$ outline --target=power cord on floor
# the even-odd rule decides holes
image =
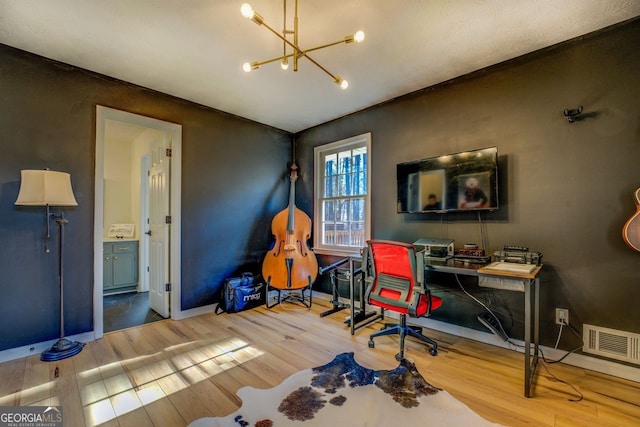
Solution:
[[[559,359],[550,361],[546,359],[542,348],[538,347],[539,359],[538,359],[545,370],[550,377],[552,381],[556,381],[560,383],[564,384],[570,387],[578,396],[577,398],[569,398],[568,401],[574,402],[578,402],[582,401],[584,397],[583,393],[578,390],[575,386],[568,382],[559,378],[555,375],[549,370],[548,365],[558,363],[564,360],[567,356],[583,347],[581,346],[568,352]],[[511,344],[524,349],[524,345],[522,345],[515,343],[510,340]]]
[[[519,344],[513,341],[508,335],[504,329],[500,320],[488,306],[467,291],[462,284],[457,274],[454,274],[456,280],[461,290],[469,297],[484,308],[491,317],[491,319],[478,317],[478,320],[486,326],[489,330],[502,339],[513,349],[511,346],[524,349],[524,345]],[[559,359],[550,361],[546,359],[541,348],[538,346],[539,358],[545,370],[552,379],[568,386],[579,396],[576,398],[567,399],[572,402],[578,402],[583,400],[584,396],[577,388],[568,382],[559,378],[551,373],[547,365],[561,362],[568,356],[576,351],[580,350],[583,346],[582,338],[578,332],[568,324],[562,321],[554,349],[557,349],[562,333],[564,326],[581,339],[582,343],[580,346],[568,352]]]
[[[465,289],[460,280],[458,274],[454,274],[458,285],[463,292],[470,298],[483,307],[491,317],[491,319],[481,319],[480,316],[478,317],[479,321],[489,328],[494,334],[503,339],[503,341],[509,341],[508,335],[504,329],[499,319],[491,309],[485,304],[477,298],[471,294]]]
[[[554,348],[557,349],[562,333],[564,326],[581,340],[581,345],[567,352],[560,358],[556,360],[547,360],[542,349],[539,349],[542,365],[546,371],[553,379],[570,387],[578,394],[578,398],[573,399],[569,399],[569,401],[576,402],[583,400],[584,396],[578,389],[571,384],[557,377],[550,372],[547,365],[558,363],[562,361],[571,354],[579,350],[583,347],[584,343],[582,336],[570,325],[563,320],[561,320],[560,327],[557,340]]]
[[[572,326],[567,324],[563,319],[560,324],[560,328],[554,349],[557,349],[562,333],[564,327],[565,327],[580,339],[581,345],[569,351],[565,354],[559,359],[550,361],[543,358],[546,363],[551,364],[558,363],[562,361],[571,354],[579,350],[584,346],[584,342],[582,337]]]
[[[542,363],[541,364],[545,369],[545,370],[552,379],[556,381],[566,385],[573,389],[578,396],[577,398],[569,398],[568,400],[572,402],[578,402],[582,401],[584,397],[583,393],[578,390],[575,386],[568,382],[559,378],[550,372],[548,365],[552,363],[557,363],[566,357],[570,352],[567,353],[564,357],[557,361],[547,362],[544,356],[542,349],[538,348],[541,358],[539,359]]]

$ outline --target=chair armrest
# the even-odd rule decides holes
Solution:
[[[411,299],[410,305],[408,307],[408,315],[415,318],[418,317],[417,313],[417,309],[420,299],[422,293],[419,291],[414,289]]]
[[[365,292],[364,296],[364,300],[368,302],[373,287],[374,279],[373,277],[369,277],[365,276],[366,289]]]
[[[417,312],[417,308],[422,296],[425,295],[427,304],[427,310],[425,315],[429,315],[431,311],[431,297],[430,292],[425,283],[425,276],[424,253],[421,251],[416,253],[416,283],[414,287],[414,292],[411,299],[411,304],[408,309],[408,314],[412,317],[418,317]]]
[[[417,282],[421,287],[424,283],[425,278],[424,275],[424,253],[425,252],[421,251],[420,252],[416,252],[416,280]]]
[[[425,289],[419,290],[414,290],[412,296],[410,304],[408,307],[408,312],[409,316],[414,318],[428,316],[430,315],[432,306],[431,294],[429,289]],[[425,313],[420,316],[417,315],[417,309],[421,299],[424,294],[427,305],[427,309]]]

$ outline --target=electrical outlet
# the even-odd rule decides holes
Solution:
[[[568,309],[556,308],[555,311],[555,323],[559,325],[563,324],[568,325],[569,323],[569,311]]]

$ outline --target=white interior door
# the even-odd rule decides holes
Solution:
[[[149,239],[147,234],[149,231],[149,184],[150,158],[150,152],[141,157],[140,162],[140,218],[139,222],[141,230],[139,252],[139,272],[140,292],[149,292]]]
[[[170,282],[169,259],[170,219],[169,190],[170,186],[169,179],[170,157],[167,150],[170,149],[170,142],[167,138],[161,141],[154,142],[151,147],[151,163],[149,175],[149,222],[148,226],[149,252],[149,287],[150,307],[159,314],[166,318],[170,316],[170,293],[166,287]]]

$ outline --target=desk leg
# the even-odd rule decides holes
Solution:
[[[532,302],[531,295],[531,287],[532,283],[529,279],[525,284],[525,324],[524,339],[525,343],[524,354],[525,371],[524,376],[524,394],[526,398],[530,397],[530,388],[531,366],[531,346],[530,348],[531,340],[531,320],[532,316],[531,309]]]
[[[532,280],[528,280],[525,284],[525,365],[524,388],[524,394],[527,398],[531,397],[531,389],[533,382],[538,361],[539,345],[539,278]],[[531,354],[531,331],[533,326],[533,332],[534,354]],[[530,293],[533,286],[533,295]],[[533,325],[531,323],[533,317]]]
[[[531,363],[530,376],[528,379],[528,394],[524,395],[527,397],[530,397],[530,392],[533,382],[538,362],[539,352],[539,287],[539,278],[535,278],[532,284],[534,287],[534,336],[533,338],[534,342],[534,350],[533,359]]]
[[[350,325],[350,332],[353,336],[355,332],[356,317],[356,313],[354,309],[355,303],[355,292],[354,261],[351,257],[349,260],[349,277],[350,299],[351,308]],[[362,309],[362,307],[359,308]]]

